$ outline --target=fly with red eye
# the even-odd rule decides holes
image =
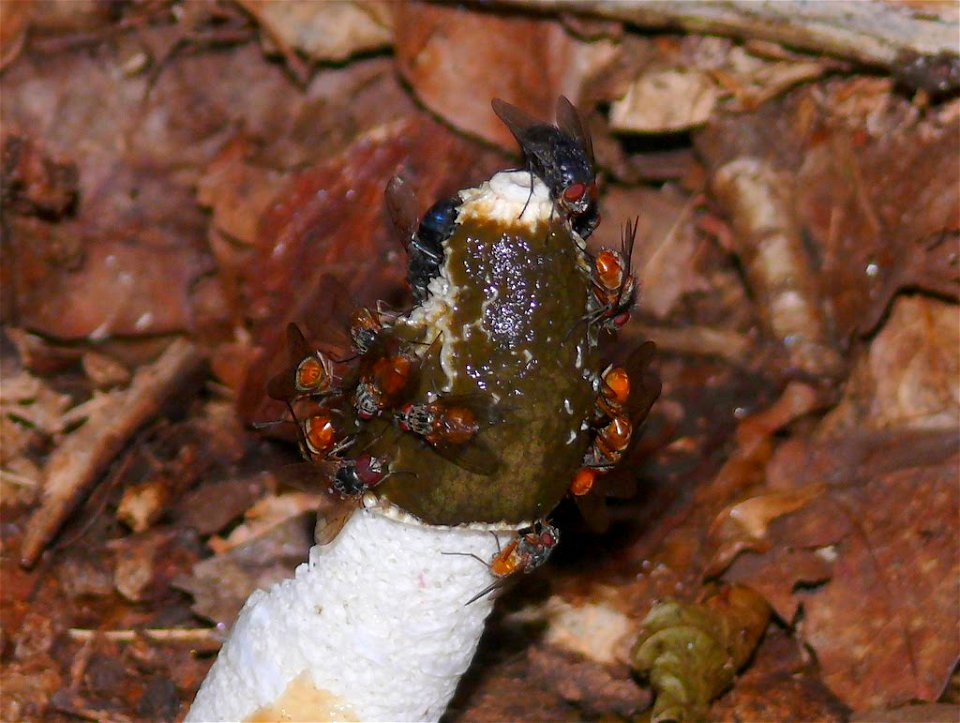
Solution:
[[[573,228],[583,240],[588,239],[601,220],[597,207],[597,190],[592,141],[577,110],[565,96],[558,98],[556,114],[557,125],[542,122],[516,107],[500,99],[492,100],[492,109],[509,129],[521,147],[527,170],[542,180],[549,190],[552,200],[570,221]]]
[[[311,350],[302,332],[296,324],[289,323],[287,329],[288,364],[284,370],[270,379],[267,385],[267,393],[273,399],[289,404],[301,398],[333,394],[336,390],[333,363],[330,357],[318,350]]]
[[[529,574],[546,563],[555,547],[560,543],[560,530],[544,520],[537,520],[530,526],[518,530],[510,542],[496,553],[488,564],[474,555],[473,556],[488,567],[492,575],[498,579],[464,604],[469,605],[504,585],[508,578],[518,573]],[[463,554],[461,553],[444,553],[448,554]]]
[[[629,320],[636,297],[636,280],[632,273],[632,257],[638,225],[638,220],[626,223],[622,232],[620,250],[602,249],[593,259],[591,271],[592,292],[591,301],[592,309],[586,319],[591,323],[597,323],[601,328],[614,333],[624,326]]]
[[[373,308],[357,304],[348,290],[332,274],[324,274],[318,282],[318,296],[327,300],[323,321],[315,322],[316,338],[325,339],[325,350],[331,358],[340,363],[345,363],[364,356],[377,353],[384,338],[399,314],[386,308],[380,301]]]
[[[412,393],[418,386],[422,369],[428,360],[432,360],[438,352],[439,337],[419,356],[416,351],[414,343],[404,341],[389,333],[382,333],[376,350],[364,356],[361,360],[353,397],[354,409],[359,420],[368,421],[377,417],[383,412],[407,401]]]
[[[401,430],[418,435],[442,457],[468,471],[485,476],[493,475],[499,467],[500,461],[496,454],[477,436],[484,429],[503,420],[502,412],[489,396],[480,394],[441,397],[432,402],[422,404],[406,403],[394,416]]]
[[[380,415],[384,410],[394,406],[403,400],[409,391],[415,388],[421,361],[411,349],[399,349],[394,353],[389,353],[371,360],[361,371],[354,394],[354,407],[357,415],[361,420],[368,421]]]
[[[660,378],[650,367],[657,350],[653,342],[647,341],[635,348],[621,365],[609,367],[598,381],[597,411],[604,410],[596,436],[584,459],[584,465],[573,476],[569,491],[589,527],[597,532],[604,532],[608,525],[605,497],[625,498],[632,497],[636,490],[636,465],[644,452],[637,443],[641,436],[640,429],[661,389]],[[624,386],[628,389],[626,399],[621,403]],[[611,382],[609,391],[603,388],[606,381]],[[625,386],[617,377],[626,377]],[[613,387],[619,388],[620,392],[614,395]],[[612,403],[608,398],[616,397]]]
[[[388,470],[388,464],[384,459],[364,453],[353,459],[333,459],[322,461],[305,462],[281,468],[278,472],[278,480],[282,483],[320,496],[320,502],[315,530],[315,543],[322,546],[331,543],[352,515],[361,505],[364,493],[373,489],[393,473]]]

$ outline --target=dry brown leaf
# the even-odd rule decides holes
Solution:
[[[819,433],[823,437],[837,436],[853,430],[914,429],[952,428],[956,426],[960,407],[960,306],[917,295],[899,297],[895,302],[889,320],[873,340],[868,351],[855,365],[839,405],[824,421]]]
[[[770,548],[766,529],[774,519],[798,510],[824,491],[824,484],[813,484],[799,490],[777,492],[755,496],[729,506],[718,515],[708,532],[710,543],[717,549],[705,572],[705,577],[712,577],[721,573],[739,553],[747,549],[764,553]]]
[[[857,709],[895,705],[912,699],[935,700],[948,679],[960,649],[955,633],[959,618],[955,603],[960,593],[960,558],[956,544],[959,532],[956,511],[960,502],[956,480],[960,458],[955,454],[939,461],[909,461],[898,470],[880,462],[875,469],[858,465],[843,485],[835,485],[801,509],[771,522],[767,529],[771,550],[763,554],[746,553],[735,560],[725,577],[748,584],[764,594],[784,620],[792,621],[799,606],[804,607],[800,633],[817,656],[825,683],[849,706]],[[843,452],[842,440],[830,443],[834,454]],[[801,470],[802,479],[813,481],[809,470]]]
[[[570,36],[558,20],[475,12],[465,8],[420,2],[407,2],[398,7],[395,24],[397,62],[402,73],[424,104],[455,127],[510,149],[515,149],[515,139],[490,108],[490,99],[499,97],[546,121],[553,122],[552,113],[559,95],[566,95],[575,103],[579,100],[582,80],[612,58],[614,45],[605,39],[586,44]]]
[[[272,528],[284,523],[290,519],[316,510],[320,499],[317,495],[303,492],[293,492],[268,496],[255,503],[246,510],[243,523],[234,528],[226,538],[215,536],[208,539],[208,544],[216,555],[222,555],[263,535]]]
[[[312,0],[286,0],[282,3],[268,0],[239,0],[240,5],[254,16],[272,41],[283,50],[294,49],[314,61],[342,61],[357,53],[368,52],[387,47],[392,39],[389,2],[316,2]]]
[[[837,723],[848,720],[849,711],[819,679],[815,665],[799,643],[786,631],[773,623],[768,628],[764,638],[749,665],[738,678],[732,690],[712,705],[709,719],[719,721],[826,721]]]
[[[630,85],[625,95],[611,106],[610,113],[611,129],[618,132],[653,133],[668,133],[682,131],[705,124],[713,112],[720,98],[720,90],[707,73],[691,68],[676,68],[651,71],[643,74]]]
[[[256,589],[265,589],[276,583],[293,575],[293,569],[305,559],[312,543],[313,514],[300,514],[270,527],[257,536],[226,552],[201,561],[194,565],[190,575],[180,575],[172,581],[175,586],[193,594],[196,603],[191,607],[195,613],[216,623],[229,624],[236,616],[247,597]]]
[[[639,308],[659,318],[666,318],[685,295],[708,291],[711,287],[699,266],[697,250],[700,244],[695,225],[693,200],[668,188],[657,191],[646,189],[611,187],[601,201],[601,213],[605,219],[591,239],[590,247],[596,249],[602,246],[619,248],[623,220],[638,217],[638,230],[632,260],[633,271],[640,279]]]
[[[30,0],[22,0],[18,2],[12,2],[0,3],[0,70],[2,70],[17,58],[25,43],[33,12],[34,1]]]

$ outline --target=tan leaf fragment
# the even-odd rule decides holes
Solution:
[[[683,131],[706,123],[719,100],[721,94],[716,84],[707,73],[691,69],[677,68],[650,72],[642,75],[631,84],[623,97],[611,106],[610,117],[611,127],[613,131],[643,133],[666,133]]]
[[[867,354],[854,367],[840,403],[824,421],[819,436],[826,438],[854,430],[913,429],[944,429],[956,426],[960,409],[960,309],[957,305],[917,295],[897,297],[889,320],[874,339]]]
[[[312,0],[286,0],[282,2],[259,0],[240,0],[240,4],[257,19],[271,40],[284,51],[292,48],[317,61],[342,61],[357,53],[372,51],[389,46],[392,40],[389,5],[381,2],[318,2]]]

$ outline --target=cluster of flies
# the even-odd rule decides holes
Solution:
[[[355,448],[360,427],[374,420],[388,420],[399,433],[416,435],[429,450],[473,473],[492,476],[500,464],[496,456],[478,437],[484,428],[503,420],[496,404],[483,394],[453,396],[435,392],[416,399],[426,361],[436,356],[439,339],[425,345],[404,340],[392,330],[401,313],[378,307],[334,310],[327,333],[343,338],[339,353],[312,348],[295,323],[287,328],[288,358],[287,366],[267,383],[268,396],[286,404],[296,434],[305,462],[282,469],[280,478],[296,486],[321,490],[325,502],[318,515],[316,542],[321,545],[331,542],[368,493],[390,476],[413,473],[391,470],[390,460]],[[562,96],[557,107],[557,125],[545,123],[496,98],[492,109],[510,129],[523,151],[525,168],[548,187],[555,210],[584,241],[600,223],[591,141],[574,106]],[[587,499],[603,505],[598,480],[616,467],[632,443],[634,420],[642,419],[653,400],[643,385],[631,384],[631,367],[642,371],[651,358],[654,346],[648,342],[632,354],[625,367],[611,366],[595,379],[596,405],[590,424],[593,439],[569,490],[586,515],[590,510]],[[439,200],[418,219],[416,197],[402,179],[394,178],[386,188],[387,205],[402,236],[408,259],[408,280],[417,305],[429,297],[429,282],[440,274],[445,258],[444,243],[455,231],[459,197]],[[637,289],[629,264],[637,226],[627,223],[619,250],[603,249],[589,258],[590,293],[585,320],[595,338],[600,331],[615,332],[629,320]],[[468,602],[478,599],[516,572],[530,572],[543,564],[559,541],[559,530],[544,519],[522,529],[487,563],[497,581]]]

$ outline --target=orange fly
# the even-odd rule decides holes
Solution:
[[[487,476],[492,475],[499,466],[499,459],[477,436],[483,428],[502,421],[502,417],[494,402],[485,395],[475,394],[440,398],[425,404],[406,403],[396,414],[396,421],[402,430],[419,435],[444,458],[471,472]]]

